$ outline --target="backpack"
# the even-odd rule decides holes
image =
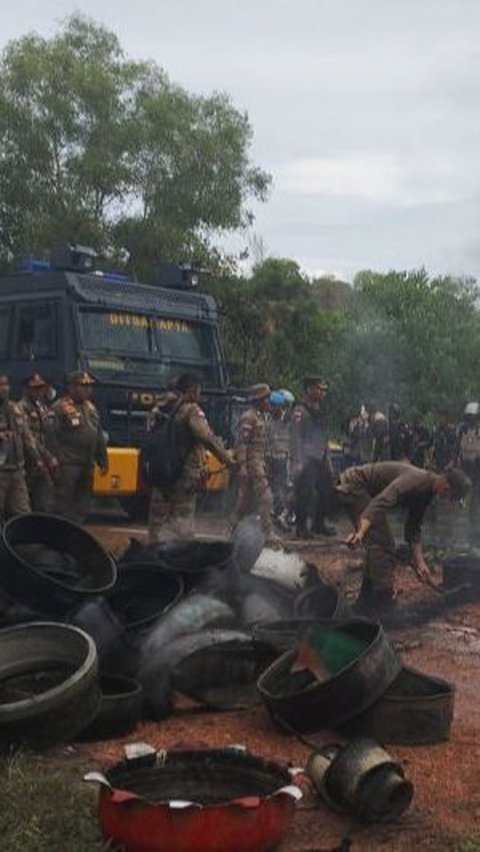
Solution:
[[[148,435],[143,444],[140,454],[140,467],[144,481],[149,486],[161,489],[169,489],[177,482],[181,475],[191,448],[191,441],[183,440],[187,435],[180,435],[181,430],[175,422],[175,418],[184,401],[179,401],[170,412],[166,413],[155,429]]]

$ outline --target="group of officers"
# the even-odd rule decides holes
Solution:
[[[421,542],[421,527],[427,509],[435,496],[460,501],[470,493],[471,482],[466,472],[450,463],[439,470],[423,469],[406,458],[369,461],[334,473],[330,457],[325,426],[324,400],[328,390],[328,384],[317,376],[305,379],[303,396],[295,405],[287,391],[272,391],[267,384],[256,385],[248,391],[248,407],[238,420],[234,450],[226,450],[222,441],[214,435],[199,404],[200,387],[195,377],[183,376],[167,405],[173,405],[184,436],[189,432],[190,450],[177,484],[167,490],[153,488],[149,522],[151,542],[161,539],[167,523],[173,524],[173,533],[181,535],[193,530],[194,495],[201,477],[202,455],[206,447],[231,470],[236,488],[236,502],[232,518],[233,528],[246,515],[258,511],[267,543],[274,547],[282,545],[275,529],[275,516],[285,503],[275,501],[281,491],[285,497],[289,477],[293,480],[293,500],[291,504],[298,536],[332,535],[335,531],[326,525],[326,517],[343,509],[355,528],[346,541],[352,548],[361,545],[365,548],[363,579],[356,611],[363,613],[377,613],[394,605],[394,570],[396,562],[395,543],[388,521],[388,513],[399,506],[406,510],[405,538],[409,546],[412,567],[421,581],[434,584],[434,577],[424,558]]]
[[[288,512],[295,521],[297,537],[336,534],[325,520],[343,508],[355,526],[346,543],[366,547],[363,580],[358,606],[363,613],[387,607],[393,603],[393,572],[395,565],[395,544],[386,516],[395,507],[406,508],[405,538],[410,546],[411,564],[421,580],[431,582],[433,577],[424,559],[421,544],[421,528],[424,514],[435,495],[459,501],[469,494],[476,469],[480,470],[480,405],[470,411],[458,445],[466,447],[463,471],[453,456],[438,470],[427,470],[407,458],[379,458],[334,472],[326,439],[324,401],[329,387],[321,377],[306,377],[303,395],[297,403],[288,391],[272,391],[266,383],[253,386],[248,392],[247,406],[237,422],[234,449],[228,449],[214,433],[200,404],[201,386],[195,375],[184,374],[170,387],[155,409],[149,427],[154,430],[167,418],[184,454],[178,478],[166,488],[152,488],[149,513],[149,538],[152,543],[165,537],[193,535],[196,495],[206,478],[205,451],[210,451],[231,472],[236,494],[232,528],[245,516],[258,511],[266,542],[275,548],[281,546],[277,523]],[[0,519],[33,511],[52,512],[81,523],[88,511],[95,463],[104,474],[108,471],[107,445],[99,414],[91,398],[94,381],[86,371],[75,371],[67,377],[65,395],[52,402],[48,384],[37,372],[25,379],[21,401],[11,402],[8,376],[0,375]]]
[[[105,473],[108,468],[106,437],[102,429],[98,412],[91,399],[93,380],[86,371],[71,372],[67,378],[65,395],[55,401],[51,401],[50,386],[36,371],[24,381],[22,398],[16,402],[10,400],[10,384],[7,375],[0,375],[0,519],[2,523],[9,516],[33,511],[52,512],[78,522],[83,520],[88,510],[95,462]]]
[[[233,527],[245,516],[258,509],[266,541],[275,547],[281,543],[276,529],[289,516],[296,519],[297,535],[302,538],[318,534],[332,535],[335,531],[327,525],[328,493],[332,480],[332,473],[325,433],[321,403],[327,391],[327,383],[315,377],[305,379],[305,394],[297,404],[288,390],[272,391],[267,384],[255,385],[247,391],[247,407],[236,424],[234,448],[227,451],[221,439],[214,435],[199,404],[201,388],[194,376],[183,375],[156,406],[151,423],[153,430],[167,416],[173,416],[179,442],[185,442],[190,448],[177,483],[168,489],[153,488],[149,516],[149,532],[152,543],[168,535],[188,535],[193,531],[195,496],[205,472],[203,462],[205,449],[214,454],[232,473],[236,500],[231,520]]]

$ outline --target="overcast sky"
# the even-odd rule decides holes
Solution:
[[[252,160],[273,174],[273,188],[268,202],[256,209],[255,233],[263,239],[267,254],[295,258],[308,273],[332,272],[350,280],[359,268],[402,269],[425,265],[431,272],[480,275],[480,1],[472,0],[260,0],[42,0],[1,0],[1,44],[32,30],[51,36],[60,21],[74,11],[81,11],[115,31],[129,55],[157,60],[174,80],[194,92],[227,91],[237,107],[248,112],[254,131]]]

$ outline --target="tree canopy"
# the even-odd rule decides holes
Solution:
[[[197,97],[174,84],[154,62],[132,62],[125,55],[115,34],[75,14],[52,39],[45,39],[33,33],[8,44],[0,59],[0,260],[4,261],[16,253],[46,250],[54,240],[63,239],[87,243],[115,258],[128,250],[136,270],[143,276],[160,260],[203,260],[212,253],[215,235],[240,228],[250,221],[249,199],[265,199],[270,177],[250,162],[249,153],[252,132],[247,116],[236,109],[225,94]]]
[[[270,258],[255,268],[250,278],[218,282],[212,287],[223,313],[224,333],[228,356],[234,367],[234,376],[237,382],[269,381],[274,387],[286,386],[299,393],[303,376],[309,373],[323,374],[330,382],[330,404],[337,425],[365,404],[384,408],[390,403],[398,403],[406,416],[414,408],[425,414],[448,408],[459,415],[467,400],[480,398],[480,315],[477,305],[478,293],[474,281],[430,276],[423,270],[382,274],[364,270],[356,276],[353,288],[335,279],[310,280],[294,261]]]

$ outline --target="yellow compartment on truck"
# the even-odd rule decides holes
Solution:
[[[103,475],[95,464],[94,474],[93,491],[96,496],[114,496],[131,495],[137,493],[138,483],[139,450],[136,448],[108,447],[109,471]]]
[[[113,447],[108,449],[109,468],[108,473],[102,474],[96,464],[94,471],[93,493],[98,496],[122,496],[133,495],[138,492],[139,480],[138,472],[140,451],[136,448],[127,448]],[[207,471],[207,476],[205,486],[205,491],[220,491],[229,487],[229,473],[223,464],[210,452],[206,450],[205,457],[205,463]]]

